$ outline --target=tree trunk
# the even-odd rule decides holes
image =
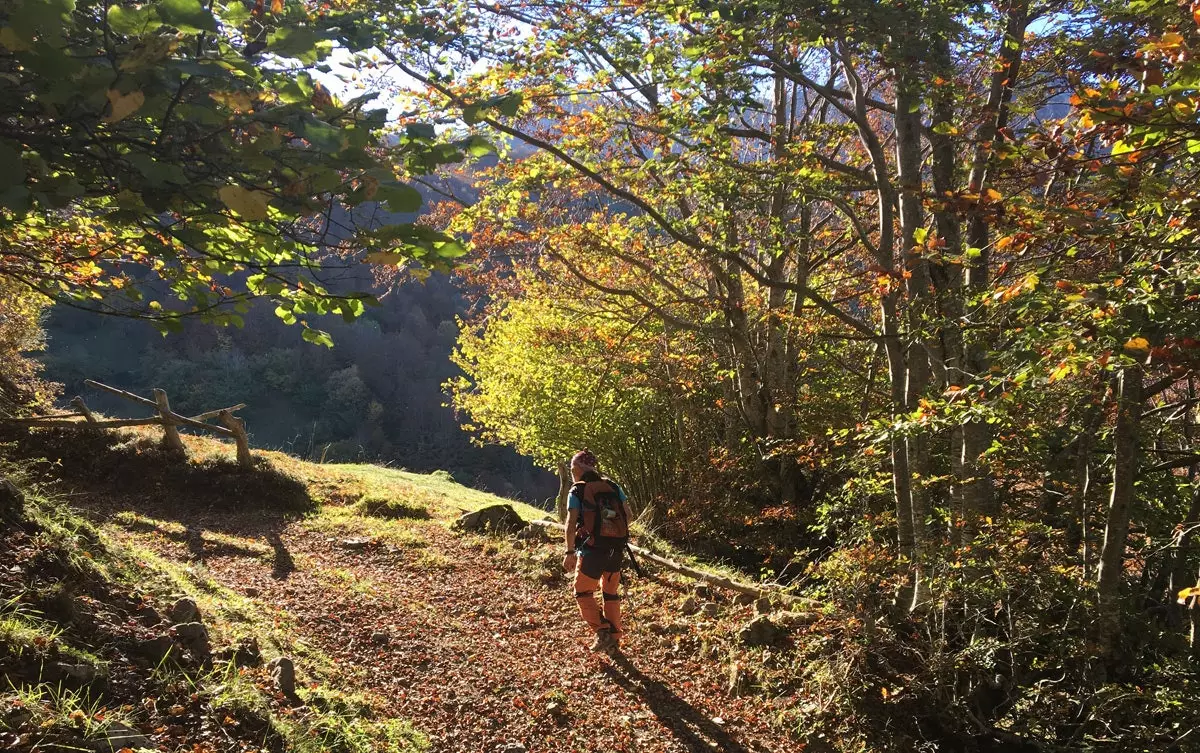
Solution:
[[[560,522],[565,522],[567,517],[568,509],[568,498],[570,489],[572,485],[572,476],[566,463],[560,463],[558,467],[558,474],[560,485],[556,501],[556,513]]]
[[[909,414],[917,410],[929,387],[931,370],[928,352],[924,342],[930,309],[928,264],[923,257],[923,249],[917,250],[917,235],[924,223],[922,201],[920,97],[906,70],[896,70],[897,92],[895,103],[896,160],[898,168],[901,259],[907,275],[906,285],[909,296],[908,320],[912,341],[907,357],[907,372],[905,382],[905,408]],[[933,476],[928,435],[918,431],[905,438],[910,473],[911,525],[913,539],[912,554],[914,560],[912,610],[925,603],[928,593],[926,579],[923,574],[929,549],[929,521],[932,510],[928,480]]]
[[[1097,586],[1099,612],[1097,622],[1098,642],[1105,655],[1111,652],[1119,630],[1121,613],[1121,588],[1130,520],[1134,498],[1134,485],[1138,468],[1138,434],[1142,397],[1142,369],[1140,364],[1134,363],[1123,368],[1118,378],[1117,414],[1114,435],[1113,479],[1099,568]]]
[[[1028,0],[1020,0],[1009,10],[997,68],[993,74],[985,112],[990,115],[981,125],[968,181],[968,191],[979,198],[967,221],[967,263],[965,267],[965,293],[971,297],[982,295],[989,285],[990,263],[990,227],[984,209],[991,169],[995,161],[996,148],[1002,143],[1001,133],[1009,118],[1011,101],[1021,66],[1025,33],[1028,22]],[[975,419],[962,425],[960,460],[962,502],[967,533],[972,532],[981,516],[998,516],[999,511],[994,492],[991,471],[980,457],[992,446],[993,432],[989,425]],[[965,372],[963,386],[984,381],[988,373],[990,344],[985,336],[965,336],[963,340],[962,367]],[[985,313],[981,310],[973,313],[982,321]]]

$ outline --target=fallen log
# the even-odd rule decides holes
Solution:
[[[74,427],[109,428],[118,428],[153,425],[161,425],[161,419],[156,417],[137,419],[112,419],[96,420],[90,423],[80,420],[84,417],[76,414],[69,414],[62,416],[48,416],[15,420],[5,419],[6,422],[16,423],[33,428]]]
[[[117,396],[157,409],[159,405],[153,400],[147,399],[130,392],[103,384],[90,379],[84,379],[85,385],[108,392]]]
[[[226,408],[212,410],[190,417],[191,421],[204,421],[208,419],[218,417],[223,413],[234,413],[247,407],[245,403],[239,403],[239,404]]]
[[[667,569],[690,578],[702,581],[720,588],[760,598],[768,598],[781,602],[786,606],[803,605],[809,607],[815,607],[821,604],[815,600],[786,594],[777,588],[763,587],[737,581],[730,578],[687,566],[637,546],[630,545],[630,549],[640,557],[653,562]],[[564,525],[548,520],[535,520],[531,524],[560,531],[565,531]]]

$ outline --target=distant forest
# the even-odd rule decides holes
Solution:
[[[186,324],[184,332],[163,337],[146,322],[92,314],[55,306],[46,323],[45,377],[64,385],[64,400],[81,393],[92,408],[114,416],[132,415],[130,405],[83,387],[88,378],[144,394],[154,386],[166,390],[176,411],[191,413],[245,402],[244,416],[254,445],[282,450],[309,460],[331,462],[370,461],[421,472],[448,470],[460,483],[535,502],[553,496],[558,484],[554,478],[508,448],[474,446],[446,403],[441,384],[459,372],[449,359],[457,334],[455,319],[468,305],[460,289],[447,277],[436,274],[424,282],[408,281],[392,286],[361,320],[348,325],[333,317],[319,321],[335,338],[333,349],[302,342],[298,328],[284,325],[265,302],[245,314],[245,328],[218,328],[197,322]]]

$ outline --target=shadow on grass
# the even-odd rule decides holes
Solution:
[[[221,555],[260,557],[264,551],[203,537],[204,531],[266,539],[274,550],[273,574],[285,579],[296,567],[280,536],[288,522],[316,510],[320,504],[310,496],[303,481],[261,460],[253,469],[243,469],[233,460],[224,458],[197,460],[163,449],[157,440],[148,436],[81,429],[25,429],[0,425],[0,442],[7,443],[6,454],[13,459],[26,461],[34,472],[48,480],[54,480],[78,508],[91,515],[110,518],[126,511],[180,524],[182,531],[157,526],[154,521],[118,520],[125,528],[155,531],[185,545],[196,560]]]
[[[627,692],[642,699],[659,720],[672,732],[679,741],[694,751],[706,751],[719,750],[725,753],[765,753],[765,749],[753,745],[747,746],[733,739],[727,730],[713,721],[709,716],[674,693],[667,685],[644,674],[625,655],[617,655],[612,664],[604,667],[602,671]]]

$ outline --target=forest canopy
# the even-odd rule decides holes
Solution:
[[[585,444],[631,492],[646,531],[803,590],[846,617],[843,636],[797,645],[796,683],[822,687],[826,701],[797,725],[837,751],[909,750],[934,737],[971,751],[1000,743],[1040,750],[1187,750],[1200,723],[1196,662],[1200,661],[1200,448],[1196,447],[1200,321],[1197,186],[1200,174],[1200,6],[1153,0],[1123,3],[633,0],[410,4],[162,1],[140,5],[25,1],[7,6],[0,30],[0,164],[0,283],[30,294],[0,328],[0,348],[35,347],[43,301],[148,318],[169,329],[186,315],[239,325],[260,297],[316,344],[331,341],[308,316],[364,317],[369,290],[321,282],[340,268],[352,280],[365,262],[455,271],[468,296],[446,389],[464,427],[483,443],[503,443],[550,469]],[[320,412],[339,433],[361,435],[376,421],[347,361],[325,377],[321,401],[356,400],[368,408]],[[340,100],[313,77],[335,52],[390,99],[377,110],[368,96]],[[289,356],[254,368],[305,391],[304,364]],[[430,197],[420,223],[382,221],[375,208],[413,213]],[[495,145],[500,158],[459,165]]]

